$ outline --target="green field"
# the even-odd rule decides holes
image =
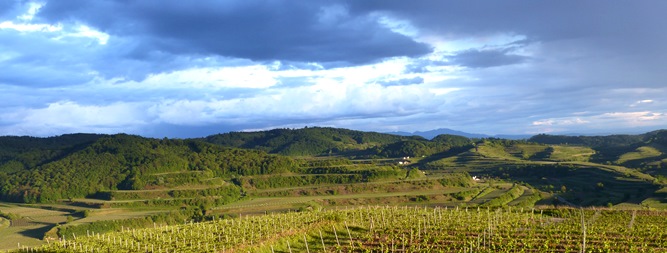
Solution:
[[[659,150],[653,147],[648,146],[644,146],[636,149],[635,151],[626,153],[620,156],[616,162],[616,163],[621,164],[631,161],[657,157],[661,156],[663,154]]]
[[[2,219],[0,227],[0,249],[15,249],[19,244],[32,247],[43,244],[44,234],[49,230],[58,224],[66,222],[69,212],[21,206],[10,204],[4,204],[0,203],[0,212],[7,214],[12,214],[20,216],[14,220]]]

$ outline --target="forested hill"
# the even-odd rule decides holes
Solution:
[[[667,146],[667,130],[660,130],[648,133],[645,140],[650,143],[657,144],[665,146]]]
[[[534,143],[554,145],[574,145],[591,148],[595,151],[595,155],[591,157],[591,162],[604,163],[613,163],[636,168],[651,166],[656,166],[667,162],[667,130],[658,130],[642,134],[634,135],[585,136],[576,136],[548,135],[542,134],[531,137],[528,141]],[[663,175],[667,173],[661,172]]]
[[[91,134],[68,134],[66,135],[46,138],[42,138],[23,136],[4,136],[0,137],[0,171],[9,172],[22,170],[26,168],[31,168],[59,158],[92,143],[105,135]]]
[[[433,154],[446,151],[453,147],[459,147],[473,144],[471,140],[465,137],[445,134],[437,136],[431,141],[419,136],[403,136],[372,132],[366,132],[336,128],[311,127],[300,129],[276,129],[268,131],[248,132],[234,132],[209,136],[201,140],[211,143],[224,146],[261,150],[270,153],[293,156],[341,155],[371,158],[380,157],[419,156]]]
[[[441,135],[429,140],[417,136],[410,137],[343,129],[314,127],[294,130],[284,129],[256,132],[237,132],[214,135],[198,139],[155,139],[123,134],[112,135],[74,134],[45,138],[0,136],[0,201],[28,202],[51,202],[61,199],[88,197],[102,192],[120,190],[172,189],[175,183],[168,180],[187,184],[194,179],[198,185],[207,185],[209,180],[217,180],[214,185],[229,185],[235,177],[244,176],[293,173],[300,173],[302,159],[292,156],[309,156],[334,155],[348,163],[350,159],[418,157],[410,166],[417,168],[465,167],[473,167],[488,159],[501,159],[505,164],[509,161],[520,161],[526,163],[537,161],[557,162],[562,161],[590,162],[608,165],[618,165],[640,170],[653,176],[667,176],[663,168],[667,163],[667,129],[639,135],[624,135],[584,137],[537,135],[527,141],[511,141],[499,139],[473,140],[461,136]]]
[[[615,147],[639,145],[643,145],[650,141],[667,146],[667,130],[658,130],[643,134],[631,135],[619,135],[597,136],[577,136],[555,135],[540,134],[532,137],[527,141],[531,142],[545,144],[561,144],[578,145],[592,147]]]
[[[228,182],[239,176],[274,174],[295,172],[299,165],[294,159],[280,154],[305,156],[335,153],[355,152],[369,158],[383,157],[424,156],[447,151],[454,147],[470,146],[472,142],[465,137],[446,135],[440,136],[431,141],[418,137],[404,137],[386,134],[329,128],[309,128],[297,130],[278,129],[264,132],[244,133],[233,133],[211,136],[205,139],[155,139],[123,134],[112,135],[74,134],[45,138],[0,136],[0,201],[23,202],[27,203],[52,202],[63,199],[89,197],[103,192],[119,190],[139,190],[171,187],[165,178],[176,180],[199,180],[196,184],[208,184],[200,178],[222,180]],[[171,176],[158,176],[167,174]]]
[[[332,153],[339,153],[344,151],[363,150],[377,146],[381,146],[407,140],[425,141],[426,139],[416,136],[411,137],[371,132],[365,132],[345,129],[317,127],[310,127],[299,129],[276,129],[268,131],[246,132],[234,132],[209,136],[203,139],[207,142],[224,146],[257,149],[272,153],[286,155],[318,155]]]
[[[284,172],[294,167],[293,160],[289,158],[267,154],[263,151],[228,148],[195,140],[186,140],[152,139],[128,135],[121,134],[108,136],[100,135],[74,135],[41,139],[1,137],[3,160],[0,164],[0,200],[31,203],[38,202],[50,202],[60,199],[85,197],[103,191],[122,189],[142,189],[149,183],[159,188],[161,182],[151,182],[157,173],[180,173],[188,171],[206,173],[210,177],[230,177],[234,175],[246,175],[267,174]],[[39,142],[53,144],[40,147]],[[65,139],[72,141],[69,145]]]

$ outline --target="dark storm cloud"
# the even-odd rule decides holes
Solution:
[[[667,24],[667,15],[663,14],[667,6],[667,1],[654,0],[629,2],[623,1],[596,1],[592,0],[572,1],[531,1],[519,0],[497,1],[451,1],[429,0],[419,1],[376,0],[372,1],[349,1],[351,13],[365,13],[371,11],[383,11],[400,18],[409,20],[424,33],[444,34],[452,38],[486,37],[502,34],[526,36],[519,44],[544,43],[559,41],[572,42],[579,50],[580,57],[588,55],[587,49],[619,57],[631,57],[625,61],[634,61],[647,66],[664,66],[667,61],[667,50],[663,49],[667,41],[667,33],[663,32]],[[551,51],[550,54],[557,55],[559,51]]]
[[[133,37],[141,41],[129,56],[143,59],[153,51],[161,51],[176,54],[212,54],[256,60],[282,60],[308,62],[346,62],[350,64],[368,63],[395,56],[419,56],[431,52],[431,48],[425,44],[416,42],[410,38],[394,32],[379,24],[375,18],[367,13],[351,16],[347,15],[344,6],[318,1],[196,1],[192,2],[172,1],[50,1],[41,9],[39,16],[52,22],[81,21],[112,35],[124,37]]]
[[[536,131],[550,125],[580,129],[597,125],[610,129],[621,126],[604,118],[627,117],[630,127],[638,116],[661,118],[653,126],[667,122],[663,97],[667,97],[667,38],[666,1],[561,1],[337,0],[180,1],[172,0],[45,0],[39,2],[0,0],[0,123],[0,132],[56,135],[65,131],[128,131],[155,136],[200,136],[224,131],[318,124],[372,130],[427,130],[445,127],[472,132],[488,133]],[[96,30],[110,35],[106,40],[96,36]],[[29,14],[43,3],[33,20]]]
[[[351,11],[363,13],[375,10],[388,11],[400,17],[406,18],[417,24],[418,27],[432,31],[463,35],[482,35],[503,32],[509,32],[529,35],[533,38],[541,40],[571,38],[585,36],[629,34],[637,34],[664,26],[665,18],[662,14],[667,7],[667,2],[655,0],[651,1],[638,1],[631,4],[624,1],[607,1],[603,2],[591,0],[571,1],[534,1],[518,0],[496,1],[449,1],[433,0],[411,1],[387,0],[372,0],[370,1],[350,1]]]
[[[525,61],[528,57],[512,54],[507,52],[507,50],[485,50],[471,49],[460,52],[454,56],[449,58],[453,64],[473,68],[482,68],[509,65],[520,63]]]

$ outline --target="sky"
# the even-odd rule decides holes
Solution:
[[[52,136],[70,133],[126,133],[152,137],[190,138],[232,131],[249,131],[310,126],[336,127],[376,132],[409,132],[448,128],[471,133],[498,134],[578,133],[583,134],[637,133],[667,128],[667,11],[667,0],[609,1],[571,0],[561,1],[335,0],[235,0],[217,1],[141,0],[0,0],[0,135]]]

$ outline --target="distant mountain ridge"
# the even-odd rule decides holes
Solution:
[[[527,139],[531,137],[531,135],[510,135],[504,134],[492,135],[473,133],[469,133],[461,131],[451,129],[447,128],[441,128],[427,131],[405,132],[401,131],[395,132],[388,132],[388,134],[392,134],[404,136],[419,136],[423,137],[427,139],[432,139],[437,136],[442,134],[455,135],[461,136],[469,138],[497,138],[517,140],[522,139]]]

